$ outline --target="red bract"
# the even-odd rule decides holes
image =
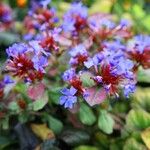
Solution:
[[[76,89],[77,89],[77,94],[79,95],[83,94],[84,90],[82,86],[82,81],[78,78],[73,78],[70,82],[71,85]]]
[[[41,46],[47,50],[53,51],[54,50],[58,50],[59,48],[56,43],[53,37],[54,36],[48,36],[44,38],[40,43]]]
[[[85,27],[87,23],[86,19],[83,18],[79,16],[75,16],[75,21],[76,19],[75,24],[76,31],[80,31],[83,27]]]
[[[3,91],[3,89],[0,89],[0,98],[2,98],[4,94]]]
[[[103,65],[101,69],[102,82],[104,85],[105,87],[105,85],[108,86],[109,91],[110,95],[117,94],[119,89],[118,88],[120,82],[122,81],[123,77],[119,75],[112,75],[111,70],[111,69],[110,65],[106,65],[106,66]]]
[[[23,99],[19,99],[17,102],[18,106],[22,109],[24,109],[22,110],[26,109],[27,105],[25,101]]]
[[[79,64],[83,64],[86,60],[87,61],[88,56],[84,55],[78,55],[77,58]]]
[[[28,80],[35,81],[37,78],[37,80],[41,80],[43,76],[43,73],[40,71],[36,71],[33,66],[33,62],[32,61],[28,59],[26,55],[22,54],[23,55],[18,55],[18,57],[14,57],[11,61],[11,59],[8,60],[7,67],[8,71],[9,71],[14,75],[12,76],[17,76],[23,78],[30,79]]]
[[[137,66],[142,65],[144,69],[146,69],[150,68],[150,47],[146,48],[145,48],[143,52],[144,53],[141,53],[135,50],[129,52],[129,56],[132,60],[137,62],[136,66],[137,64]]]

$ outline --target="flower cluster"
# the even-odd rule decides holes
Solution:
[[[33,82],[36,80],[41,80],[43,77],[44,72],[45,74],[45,68],[48,64],[48,60],[47,58],[48,56],[43,49],[39,44],[37,41],[31,41],[27,44],[22,43],[16,44],[14,44],[6,50],[8,57],[9,57],[7,61],[6,68],[13,76],[17,76],[22,79],[26,82]]]
[[[49,65],[49,69],[53,66],[52,68],[60,68],[54,65],[62,65],[56,60],[60,60],[59,57],[65,61],[67,60],[68,68],[62,75],[63,81],[67,83],[68,86],[61,90],[60,104],[67,108],[73,108],[78,101],[78,98],[83,99],[91,106],[99,104],[108,97],[113,97],[117,98],[121,95],[127,97],[135,91],[137,80],[136,76],[138,67],[141,66],[145,69],[150,68],[150,37],[145,35],[140,35],[134,36],[132,30],[132,26],[130,22],[126,20],[122,20],[119,22],[114,22],[111,15],[97,14],[89,16],[87,7],[82,5],[82,3],[73,3],[70,9],[63,15],[62,20],[58,23],[54,8],[48,9],[49,0],[41,1],[38,3],[34,0],[32,6],[32,8],[24,20],[24,24],[26,28],[24,39],[27,43],[19,43],[13,45],[6,50],[8,57],[6,67],[8,71],[26,82],[32,83],[36,81],[42,80],[44,73],[47,73],[51,71],[46,72],[45,68]]]
[[[26,31],[25,30],[24,38],[25,40],[38,39],[39,37],[38,35],[39,31],[47,30],[52,29],[54,28],[56,23],[58,22],[58,18],[56,16],[56,12],[54,8],[49,9],[48,6],[50,0],[46,0],[42,1],[31,1],[32,7],[30,8],[32,8],[29,12],[27,16],[25,17],[24,22],[24,27]]]
[[[141,65],[144,69],[150,68],[150,44],[149,37],[140,35],[133,37],[132,26],[130,22],[126,20],[121,20],[118,24],[113,21],[111,16],[98,14],[87,17],[87,8],[80,3],[76,4],[73,4],[69,11],[65,14],[64,18],[63,27],[64,31],[70,32],[70,35],[72,35],[72,41],[73,45],[69,50],[70,59],[69,63],[70,67],[67,71],[64,72],[62,77],[65,82],[67,82],[70,87],[76,90],[71,96],[82,97],[90,106],[101,103],[108,96],[116,97],[118,98],[121,93],[126,97],[130,97],[128,96],[135,91],[136,85],[136,75],[135,68]],[[71,98],[66,98],[67,93],[65,93],[65,97],[60,97],[60,103],[65,105],[65,107],[72,108],[77,101]],[[84,20],[84,25],[76,27],[76,24],[78,21],[78,16]],[[89,76],[88,81],[90,85],[85,85],[83,80]],[[92,95],[97,95],[97,97]],[[70,93],[67,94],[70,96]],[[74,35],[76,36],[74,39]]]
[[[13,21],[12,12],[11,8],[7,5],[3,3],[0,2],[0,31],[2,31],[10,27]]]

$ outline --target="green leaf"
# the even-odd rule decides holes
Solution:
[[[82,145],[80,146],[73,149],[74,150],[100,150],[98,148],[93,146]]]
[[[133,15],[137,18],[141,18],[145,16],[145,13],[141,6],[137,4],[134,4],[132,8],[132,11]]]
[[[14,102],[9,103],[8,108],[10,111],[19,112],[19,110],[20,110],[18,105],[16,101],[12,101]]]
[[[51,103],[52,102],[55,104],[59,104],[59,100],[60,96],[61,96],[60,91],[62,88],[58,87],[59,88],[52,88],[48,91],[49,95],[49,99]]]
[[[31,120],[31,118],[30,114],[26,112],[22,112],[22,113],[18,115],[18,118],[19,122],[24,123],[26,123],[30,117]]]
[[[6,147],[14,143],[14,141],[8,137],[0,136],[0,150],[2,150]]]
[[[150,83],[150,79],[149,81],[150,77],[150,69],[144,70],[146,69],[139,68],[138,73],[137,80],[140,82]]]
[[[136,92],[134,94],[134,99],[131,104],[132,108],[141,108],[146,111],[149,112],[150,112],[150,91],[149,93],[150,89],[150,88],[137,88]]]
[[[83,72],[80,77],[80,78],[82,82],[84,87],[91,87],[95,85],[95,83],[93,79],[90,78],[93,76],[91,73],[87,72]]]
[[[113,131],[114,121],[110,114],[105,110],[104,110],[100,111],[100,113],[98,119],[98,126],[104,133],[111,134]]]
[[[92,113],[92,109],[90,107],[83,103],[81,103],[79,111],[79,117],[82,123],[86,125],[92,125],[96,120],[96,118],[93,112]]]
[[[42,97],[39,99],[38,99],[33,102],[33,110],[36,111],[40,110],[47,104],[48,100],[48,95],[46,91],[43,96],[44,97]]]
[[[0,44],[9,45],[15,42],[19,41],[19,37],[18,39],[19,36],[13,33],[7,32],[1,32],[0,35]]]
[[[98,12],[109,13],[111,9],[113,2],[112,2],[109,0],[96,0],[95,2],[89,10],[90,14],[93,14]]]
[[[49,140],[45,140],[41,145],[39,149],[44,150],[61,150],[59,148],[54,146],[55,142],[55,140],[53,139]]]
[[[56,134],[59,134],[62,130],[63,129],[63,125],[61,121],[56,118],[54,118],[54,117],[50,115],[47,115],[45,116],[47,121],[48,121],[48,125],[51,130],[54,130],[52,131]]]
[[[6,130],[9,129],[9,117],[5,117],[5,118],[1,120],[2,129]]]
[[[129,138],[125,143],[123,147],[123,150],[147,150],[145,146],[138,142],[133,138]]]
[[[78,145],[85,143],[89,141],[90,137],[85,131],[72,129],[68,129],[68,130],[63,131],[63,133],[62,133],[60,138],[62,138],[60,139],[69,145],[73,146]]]
[[[133,132],[135,130],[142,130],[150,126],[150,114],[145,111],[141,109],[133,110],[135,109],[131,110],[127,116],[126,121],[126,129],[129,131]]]
[[[148,148],[149,150],[150,148],[150,127],[148,128],[141,133],[141,135],[142,139]]]

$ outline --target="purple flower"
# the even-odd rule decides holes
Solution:
[[[62,26],[63,30],[66,32],[74,31],[75,30],[74,23],[75,25],[75,20],[74,20],[70,18],[66,18],[63,23]]]
[[[78,15],[83,18],[86,18],[88,15],[87,7],[83,6],[83,4],[81,3],[73,3],[71,6],[71,7],[65,15],[66,17],[72,15]]]
[[[17,43],[14,44],[10,47],[6,49],[6,52],[9,57],[11,56],[14,57],[19,56],[17,55],[21,54],[25,53],[28,49],[27,45],[26,45],[22,43],[16,44]]]
[[[35,53],[35,55],[43,54],[48,55],[50,54],[46,53],[39,43],[38,41],[30,41],[29,44],[30,45],[32,49],[29,49]]]
[[[112,42],[104,41],[103,43],[106,48],[112,51],[124,50],[123,51],[125,50],[125,46],[122,44],[120,40],[116,40]]]
[[[80,44],[78,45],[72,49],[71,50],[70,52],[69,52],[72,57],[74,57],[78,55],[87,55],[87,52],[85,47],[83,46],[85,45]]]
[[[77,18],[79,18],[83,20],[84,20],[86,19],[88,15],[87,11],[87,7],[83,6],[82,3],[73,3],[71,6],[71,7],[66,13],[64,16],[64,20],[62,26],[62,27],[65,32],[74,31],[76,29],[75,27],[76,21],[77,23]],[[81,29],[84,25],[85,24],[80,24]]]
[[[134,49],[135,50],[140,53],[144,53],[143,52],[146,47],[150,47],[150,36],[144,35],[138,35],[134,37],[133,40],[129,41],[128,44],[128,50],[131,51]]]
[[[69,89],[65,88],[61,90],[61,93],[65,96],[61,96],[60,99],[60,103],[62,106],[63,104],[65,108],[71,108],[69,109],[73,108],[73,104],[77,102],[77,97],[73,95],[75,95],[77,91],[74,87],[72,87]]]
[[[93,19],[91,19],[89,23],[90,27],[93,31],[97,32],[101,29],[105,28],[109,29],[113,29],[115,26],[114,22],[110,21],[112,20],[104,19],[97,19],[96,21],[94,17]]]
[[[47,6],[51,1],[52,0],[31,0],[31,6],[33,10],[38,9],[36,8],[41,7],[46,8]]]
[[[132,25],[131,24],[131,22],[129,20],[125,19],[121,19],[120,23],[119,23],[121,27],[128,26]]]
[[[69,81],[73,79],[76,75],[75,73],[75,69],[71,68],[72,69],[67,69],[69,70],[65,71],[62,77],[64,81]]]
[[[84,65],[88,68],[93,67],[91,66],[96,66],[100,64],[104,58],[103,54],[101,53],[97,53],[99,54],[95,54],[93,58],[89,58],[88,61],[84,62]]]
[[[132,75],[133,77],[133,73],[131,71],[134,65],[132,61],[126,58],[122,57],[118,60],[117,66],[116,64],[114,71],[113,69],[112,73],[115,74],[120,75],[124,74],[127,78],[133,78]]]
[[[4,84],[9,84],[14,83],[14,82],[10,76],[9,75],[5,75],[3,80]]]
[[[34,37],[35,36],[31,33],[26,33],[28,34],[23,35],[23,39],[26,41],[29,41],[33,39]]]
[[[129,94],[134,93],[136,89],[136,88],[135,84],[128,84],[124,86],[124,91],[123,89],[124,96],[128,98],[129,96]]]
[[[44,68],[48,65],[48,61],[46,57],[42,56],[40,57],[36,56],[32,58],[33,64],[34,64],[34,68],[38,71],[40,71],[44,73],[45,73],[45,72]]]

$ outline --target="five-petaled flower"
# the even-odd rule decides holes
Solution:
[[[64,95],[60,97],[60,103],[62,106],[63,104],[65,108],[71,108],[69,109],[73,108],[73,104],[77,102],[77,97],[75,95],[77,91],[74,87],[72,87],[69,89],[65,88],[61,90],[61,93]]]

